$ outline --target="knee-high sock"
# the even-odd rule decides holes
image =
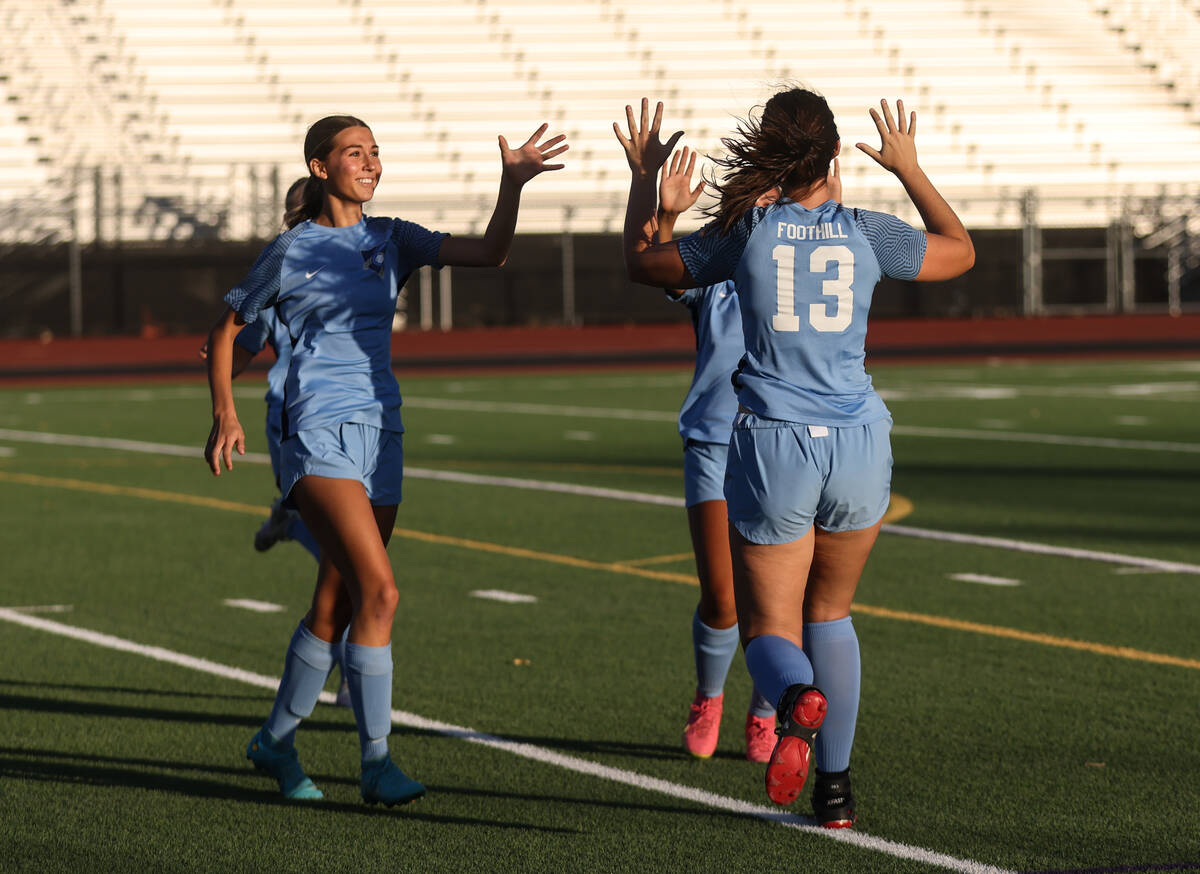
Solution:
[[[773,635],[763,635],[752,640],[745,648],[746,663],[757,689],[773,706],[778,707],[779,700],[789,686],[797,684],[808,685],[813,683],[813,670],[808,658],[802,648],[785,638]]]
[[[835,621],[805,624],[803,630],[804,650],[811,662],[814,676],[813,684],[820,688],[827,698],[828,706],[824,722],[816,738],[815,749],[817,767],[824,772],[837,772],[848,768],[856,725],[859,702],[861,669],[859,643],[851,620],[849,616]]]
[[[716,629],[704,624],[696,612],[693,617],[692,634],[697,677],[697,688],[705,697],[715,697],[722,694],[724,683],[739,641],[738,628],[736,623],[728,629]]]
[[[292,637],[286,654],[284,670],[271,713],[263,727],[276,739],[291,746],[295,731],[302,719],[311,714],[333,662],[333,645],[318,638],[301,622]]]
[[[346,642],[343,665],[359,734],[363,760],[376,759],[388,753],[387,737],[390,733],[393,666],[390,644],[380,647],[373,647]]]
[[[759,690],[756,685],[752,692],[748,712],[760,718],[764,718],[770,716],[774,716],[776,708],[773,703],[766,698]]]

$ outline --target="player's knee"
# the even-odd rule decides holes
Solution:
[[[362,611],[373,619],[390,621],[396,611],[399,600],[399,594],[394,582],[390,577],[384,579],[380,579],[370,586],[364,586],[362,594]]]

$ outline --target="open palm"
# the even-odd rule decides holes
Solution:
[[[566,136],[561,134],[539,143],[549,124],[543,124],[520,146],[512,149],[503,134],[498,137],[504,176],[519,185],[523,185],[531,179],[543,172],[563,169],[564,163],[545,163],[566,151],[569,147],[565,142]]]

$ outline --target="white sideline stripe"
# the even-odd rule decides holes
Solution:
[[[1013,874],[1007,870],[846,829],[830,830],[811,824],[811,820],[773,809],[623,769],[607,766],[526,743],[517,742],[399,710],[393,710],[390,715],[394,723],[436,733],[500,750],[545,764],[726,811],[752,816],[818,836],[898,858],[908,859],[967,874]],[[22,614],[11,609],[0,608],[0,619],[118,651],[137,655],[273,691],[278,687],[279,679],[154,646],[143,645],[107,634]],[[320,700],[331,705],[336,702],[336,695],[322,691]]]
[[[596,497],[663,506],[684,508],[684,498],[629,491],[509,477],[500,477],[453,471],[438,470],[405,466],[404,475],[412,478],[477,485],[488,485]],[[141,441],[5,429],[0,429],[0,439],[44,444],[106,449],[200,459],[201,451],[192,447]],[[245,456],[234,454],[235,463],[271,464],[267,453],[246,452]]]
[[[998,586],[1017,586],[1021,585],[1021,581],[1014,579],[971,573],[954,573],[948,575],[950,579],[959,581],[975,583]]]
[[[1112,449],[1191,453],[1200,453],[1200,443],[1190,443],[1073,436],[1019,432],[979,431],[967,429],[942,428],[898,425],[892,428],[892,434],[902,436],[948,438],[953,439],[986,440]]]
[[[1200,565],[999,538],[909,527],[888,523],[881,528],[886,533],[924,539],[937,540],[1039,554],[1052,555],[1145,568],[1171,573],[1200,574]],[[684,498],[546,481],[409,467],[404,473],[413,478],[561,493],[680,508],[684,507]],[[198,458],[199,452],[191,447],[107,438],[0,429],[0,439],[59,445],[71,445]],[[270,463],[269,455],[261,453],[248,453],[236,459],[256,463]]]
[[[498,601],[508,603],[537,603],[537,597],[531,595],[491,589],[492,590],[475,590],[469,593],[473,597]]]
[[[222,602],[227,606],[263,613],[282,612],[285,608],[283,605],[250,599],[226,599]]]
[[[1173,573],[1200,574],[1200,565],[1189,564],[1113,553],[1050,545],[977,535],[971,535],[917,528],[886,523],[882,528],[884,532],[903,536],[989,547],[1036,554],[1051,555],[1110,563]]]

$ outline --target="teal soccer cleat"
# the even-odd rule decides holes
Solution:
[[[246,756],[254,765],[256,769],[264,771],[277,780],[281,792],[285,798],[296,800],[316,800],[324,798],[323,794],[304,772],[299,763],[297,751],[293,746],[283,749],[273,742],[265,729],[261,729],[252,739],[247,747]]]
[[[426,788],[420,783],[408,777],[393,763],[387,754],[382,757],[364,762],[361,781],[361,796],[367,804],[383,803],[389,807],[398,804],[408,804],[426,795]]]

